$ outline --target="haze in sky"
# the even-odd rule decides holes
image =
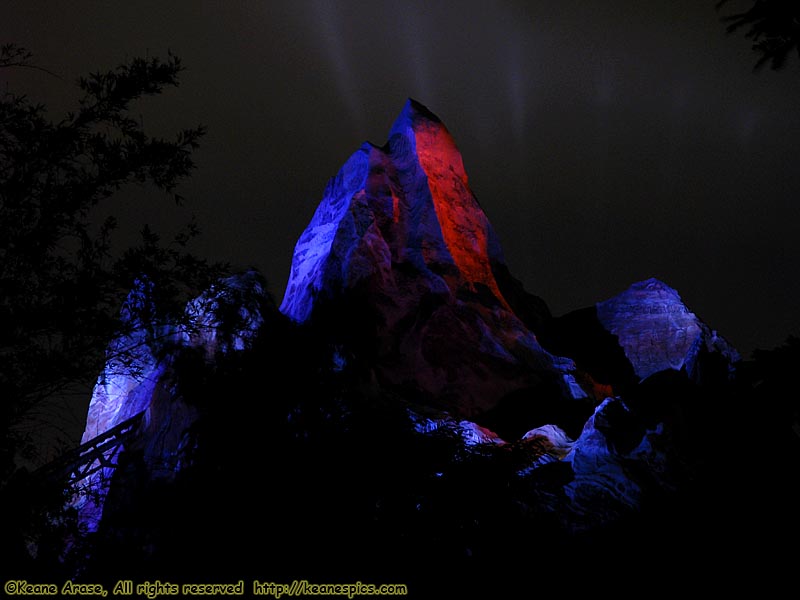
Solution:
[[[204,233],[198,251],[210,257],[263,270],[278,301],[288,278],[293,247],[321,199],[327,181],[365,139],[380,145],[408,96],[421,101],[442,119],[460,147],[471,186],[497,231],[512,272],[557,315],[614,296],[636,281],[656,276],[678,290],[689,307],[748,356],[754,347],[773,347],[800,330],[800,235],[800,169],[796,168],[800,147],[800,75],[795,61],[783,71],[751,71],[756,59],[742,35],[727,36],[713,0],[606,1],[371,1],[254,0],[249,2],[147,1],[112,3],[86,0],[52,3],[12,0],[3,6],[3,40],[30,48],[39,64],[57,75],[18,69],[0,73],[1,84],[47,104],[55,119],[77,99],[76,77],[91,71],[110,68],[132,56],[178,54],[187,68],[178,89],[136,105],[146,126],[165,134],[203,122],[210,130],[197,154],[199,169],[180,191],[188,200],[183,212],[146,189],[126,190],[113,210],[133,232],[145,220],[168,232],[194,212]]]

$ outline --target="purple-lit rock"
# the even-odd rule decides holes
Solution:
[[[95,385],[81,442],[85,443],[145,409],[153,389],[161,375],[156,366],[157,361],[152,352],[153,340],[172,336],[172,331],[155,331],[152,321],[152,308],[150,304],[153,291],[151,282],[144,277],[136,280],[121,310],[121,322],[127,333],[112,341],[106,351],[106,364]]]
[[[187,305],[184,320],[159,326],[152,318],[152,283],[144,278],[137,280],[121,310],[121,319],[128,332],[108,345],[106,365],[95,386],[89,406],[82,443],[87,442],[140,413],[144,413],[134,445],[143,451],[150,478],[157,479],[173,477],[180,459],[178,450],[186,430],[198,417],[197,408],[184,403],[175,387],[173,363],[181,349],[201,349],[207,360],[211,360],[215,354],[247,349],[264,323],[263,306],[270,301],[260,279],[253,271],[221,280]],[[103,505],[114,469],[105,467],[78,482],[76,494],[72,504],[89,531],[95,531],[102,515]],[[106,452],[106,459],[113,463],[120,448]]]
[[[466,420],[459,420],[445,415],[437,418],[425,417],[411,412],[411,420],[417,433],[428,434],[439,431],[446,431],[460,438],[466,446],[473,446],[482,444],[503,445],[507,443],[494,432],[473,422]]]
[[[329,183],[319,207],[295,247],[290,277],[280,311],[299,323],[314,320],[326,302],[352,304],[351,298],[365,298],[377,326],[376,370],[384,385],[417,389],[435,405],[469,418],[493,407],[506,394],[525,387],[535,387],[545,376],[557,381],[565,398],[579,398],[587,395],[570,375],[574,365],[570,359],[557,358],[543,350],[533,333],[511,307],[511,288],[502,251],[494,230],[469,187],[461,156],[446,126],[423,106],[410,99],[391,129],[389,141],[383,148],[364,143]],[[336,313],[330,320],[345,319]]]
[[[621,398],[607,398],[596,408],[565,460],[571,462],[575,479],[564,488],[571,502],[571,508],[579,517],[579,521],[586,520],[580,527],[612,522],[623,513],[641,508],[644,490],[648,486],[654,486],[663,490],[673,490],[675,474],[680,468],[680,460],[665,424],[660,422],[649,428],[643,426],[631,414],[630,409]]]
[[[610,522],[627,510],[635,509],[640,506],[642,489],[626,469],[624,457],[617,452],[608,439],[608,430],[614,426],[613,419],[608,413],[614,408],[625,411],[629,410],[621,400],[608,398],[597,407],[593,416],[589,419],[567,458],[572,464],[576,479],[564,489],[578,514],[589,515],[599,522]]]
[[[605,329],[617,337],[637,376],[642,379],[665,369],[685,370],[690,377],[697,379],[698,358],[702,352],[715,353],[731,366],[740,359],[739,354],[726,340],[713,331],[685,306],[677,292],[666,284],[656,279],[650,279],[634,284],[621,294],[596,305],[598,319]]]
[[[210,358],[215,352],[225,353],[231,350],[242,350],[249,346],[264,322],[259,303],[266,297],[266,291],[253,272],[224,279],[187,304],[186,317],[182,322],[158,326],[147,319],[152,310],[147,306],[153,285],[139,279],[122,309],[121,321],[129,326],[129,333],[111,343],[107,351],[107,363],[95,387],[90,404],[82,442],[88,441],[149,407],[156,389],[178,348],[203,348]],[[171,346],[174,350],[163,358],[157,358],[155,350]]]

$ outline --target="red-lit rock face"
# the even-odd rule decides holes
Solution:
[[[401,119],[395,127],[411,127],[401,134],[413,139],[417,157],[426,178],[437,220],[446,249],[458,270],[461,279],[458,283],[473,288],[479,284],[486,286],[498,300],[505,304],[491,269],[490,240],[494,235],[486,216],[478,204],[469,188],[461,157],[450,134],[441,124],[422,117],[417,112],[408,119]],[[502,260],[499,254],[499,247],[495,241],[492,250],[495,260]]]
[[[459,151],[445,126],[423,106],[409,99],[391,130],[388,143],[382,148],[366,143],[352,156],[328,186],[314,217],[296,245],[291,273],[280,311],[300,323],[311,318],[321,300],[345,301],[356,289],[379,316],[377,368],[388,384],[412,384],[442,406],[470,416],[491,408],[503,395],[522,387],[536,387],[545,375],[558,380],[566,396],[584,395],[569,375],[573,363],[547,354],[510,306],[495,273],[505,267],[501,248],[486,216],[469,187]]]

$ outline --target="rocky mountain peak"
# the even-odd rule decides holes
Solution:
[[[685,305],[677,291],[658,279],[652,278],[631,285],[627,290],[605,301],[596,304],[597,318],[606,330],[617,337],[637,376],[642,379],[665,369],[686,370],[689,375],[695,375],[698,357],[705,352],[712,352],[720,355],[730,365],[739,360],[738,352]]]
[[[583,395],[568,375],[572,363],[547,354],[538,343],[529,325],[550,315],[541,300],[527,294],[508,272],[497,236],[469,185],[459,150],[444,124],[424,106],[409,98],[391,129],[388,143],[381,147],[366,143],[354,153],[328,185],[316,213],[296,244],[290,276],[280,311],[296,322],[305,322],[319,315],[319,307],[339,305],[327,318],[342,330],[360,327],[370,314],[376,322],[378,352],[371,352],[377,371],[396,386],[412,385],[439,406],[469,417],[494,406],[505,393],[540,384],[542,370],[560,381],[566,396]],[[341,306],[354,307],[357,299],[365,304],[363,312],[355,316],[356,323],[349,323]],[[487,381],[487,372],[504,373],[496,381]]]
[[[377,274],[384,284],[394,286],[398,283],[392,274],[392,265],[403,264],[423,274],[430,287],[444,293],[464,288],[473,292],[489,291],[497,303],[507,306],[493,272],[493,267],[504,263],[499,243],[487,217],[470,189],[460,153],[452,137],[440,120],[421,104],[409,98],[392,128],[388,143],[381,147],[367,143],[354,153],[328,185],[323,198],[311,222],[296,244],[291,273],[281,308],[282,312],[296,321],[305,321],[311,314],[316,299],[341,288],[349,288]]]

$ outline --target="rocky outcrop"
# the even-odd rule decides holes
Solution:
[[[121,320],[127,333],[111,343],[107,351],[107,363],[94,388],[81,443],[86,443],[137,415],[142,414],[137,435],[128,448],[114,447],[107,450],[104,457],[106,463],[113,465],[124,450],[141,450],[148,478],[154,480],[174,477],[180,458],[179,448],[184,441],[184,434],[198,416],[197,408],[185,402],[175,380],[174,362],[184,350],[199,351],[207,361],[217,354],[246,349],[251,345],[264,323],[265,311],[271,303],[261,277],[253,271],[224,279],[187,304],[184,319],[159,325],[152,320],[152,283],[144,278],[138,279],[121,310]],[[81,522],[92,532],[100,522],[114,467],[101,465],[98,460],[97,470],[77,483],[77,490],[72,504],[78,511]]]
[[[599,405],[565,458],[572,466],[575,479],[564,488],[571,502],[571,510],[576,516],[573,526],[579,529],[615,522],[621,516],[642,509],[643,496],[651,489],[672,490],[683,466],[679,450],[672,440],[666,421],[669,417],[666,411],[662,416],[665,420],[649,425],[620,398],[608,398]]]
[[[560,427],[550,424],[529,430],[521,439],[527,444],[535,444],[539,445],[549,453],[560,459],[566,457],[573,448],[574,443]]]
[[[582,433],[576,441],[568,458],[572,464],[575,480],[565,488],[577,513],[597,518],[597,522],[610,522],[617,518],[623,511],[639,507],[641,496],[641,488],[625,467],[624,456],[609,439],[608,434],[611,429],[620,427],[619,423],[613,422],[625,416],[629,409],[622,401],[609,398],[600,404],[587,422]],[[602,510],[604,514],[597,515]]]
[[[532,457],[524,467],[516,473],[519,477],[526,477],[542,466],[562,461],[569,455],[574,445],[574,441],[559,427],[555,425],[549,424],[527,431],[520,441],[528,454]]]
[[[667,369],[680,370],[684,368],[691,378],[698,374],[698,360],[702,352],[717,353],[731,365],[739,360],[738,352],[723,338],[710,328],[688,309],[674,289],[659,280],[652,278],[635,284],[617,296],[597,304],[597,318],[606,330],[617,338],[636,375],[641,379]]]
[[[431,434],[435,432],[444,432],[459,437],[466,446],[474,446],[482,444],[503,445],[507,443],[493,431],[468,420],[458,420],[447,415],[441,415],[437,417],[424,416],[411,412],[410,417],[416,432],[423,434]]]
[[[605,385],[605,392],[610,395],[613,389],[622,390],[629,385],[635,384],[656,373],[667,370],[684,370],[692,381],[702,384],[721,384],[729,381],[740,358],[738,352],[721,336],[707,325],[684,304],[676,290],[659,280],[652,278],[634,284],[617,296],[598,303],[593,307],[578,310],[550,321],[542,331],[539,339],[552,352],[562,353],[575,359],[581,371],[588,373],[596,384]]]

